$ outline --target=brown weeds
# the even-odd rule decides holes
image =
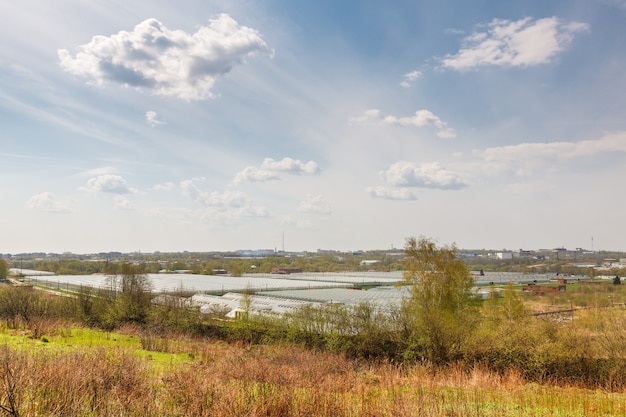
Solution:
[[[155,367],[148,359],[138,357],[132,349],[88,347],[67,351],[40,348],[30,349],[3,347],[0,351],[0,380],[5,381],[0,402],[5,415],[34,416],[66,415],[71,416],[285,416],[355,416],[364,417],[395,416],[525,416],[578,415],[592,411],[598,415],[618,415],[625,412],[626,394],[604,394],[572,388],[560,389],[527,384],[517,371],[500,375],[480,367],[467,368],[461,365],[439,368],[424,364],[398,366],[392,363],[357,362],[344,356],[284,346],[241,346],[195,339],[171,345],[187,348],[190,361]]]

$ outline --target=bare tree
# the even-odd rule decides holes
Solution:
[[[2,374],[2,381],[3,389],[0,395],[0,410],[6,415],[16,417],[20,417],[19,406],[21,399],[19,394],[18,379],[18,369],[15,369],[17,363],[13,353],[5,344],[0,350],[0,363]]]

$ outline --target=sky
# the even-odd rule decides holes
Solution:
[[[217,0],[145,1],[26,0],[0,3],[0,185],[0,253],[46,252],[225,251],[244,249],[272,249],[289,251],[402,249],[408,237],[424,237],[463,249],[526,250],[557,247],[626,251],[626,0],[527,0],[522,2],[441,0],[353,1]]]

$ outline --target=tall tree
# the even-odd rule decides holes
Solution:
[[[455,245],[438,248],[433,241],[422,237],[418,240],[412,237],[407,239],[405,247],[405,263],[404,282],[410,286],[410,295],[405,301],[403,308],[409,334],[409,352],[427,358],[436,363],[441,363],[455,358],[459,352],[463,340],[468,334],[471,325],[472,289],[474,281],[469,270],[461,259],[457,258],[457,250]]]

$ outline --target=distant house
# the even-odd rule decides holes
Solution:
[[[540,285],[533,284],[527,285],[522,287],[522,290],[526,292],[532,292],[537,294],[542,295],[546,293],[551,293],[566,292],[566,285]]]
[[[502,260],[512,260],[513,258],[513,253],[511,252],[500,252],[496,253],[496,258]]]
[[[536,255],[535,254],[534,251],[520,249],[518,255],[520,258],[525,259],[529,259]]]
[[[304,271],[300,268],[285,268],[273,267],[271,273],[274,274],[281,274],[286,275],[294,273],[301,273]]]

